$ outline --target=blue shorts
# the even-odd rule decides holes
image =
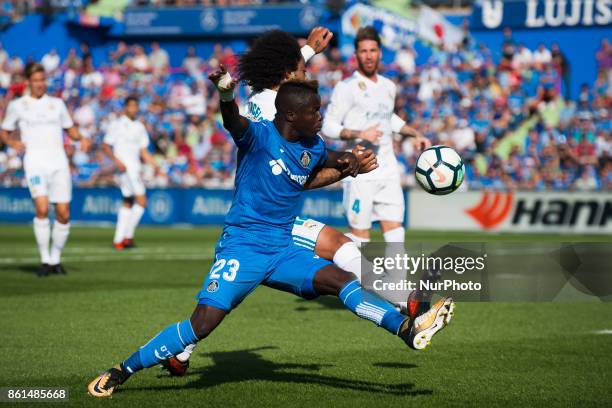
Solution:
[[[284,291],[293,293],[306,299],[312,299],[318,296],[314,289],[313,284],[314,277],[317,271],[332,263],[314,255],[312,251],[296,245],[289,237],[287,244],[282,246],[269,245],[260,238],[247,238],[243,236],[231,236],[225,233],[216,245],[215,262],[209,272],[197,297],[199,304],[206,304],[229,312],[236,307],[260,284]]]

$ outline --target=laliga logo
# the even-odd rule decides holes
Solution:
[[[149,198],[149,203],[148,208],[149,214],[151,218],[154,222],[163,222],[167,221],[170,217],[173,211],[173,201],[169,194],[164,192],[159,191],[152,194]]]
[[[219,23],[217,13],[214,9],[205,9],[200,15],[200,22],[201,28],[205,31],[213,31],[218,27]]]
[[[317,11],[314,7],[306,6],[301,12],[299,16],[299,21],[302,28],[309,29],[313,27],[318,21],[318,15]]]
[[[513,200],[513,194],[508,192],[498,192],[492,193],[488,192],[484,192],[480,201],[475,207],[465,210],[465,212],[477,221],[484,229],[491,229],[502,223],[508,216],[512,208]]]

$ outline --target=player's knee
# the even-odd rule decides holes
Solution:
[[[199,341],[207,337],[217,326],[221,322],[225,316],[226,312],[208,305],[198,305],[191,316],[190,321],[195,334]]]
[[[42,219],[48,218],[49,212],[47,207],[36,207],[35,214],[37,218]]]
[[[61,213],[57,212],[56,215],[56,219],[59,223],[64,224],[66,224],[70,222],[70,215],[69,211],[67,212]]]
[[[330,227],[326,226],[326,230],[328,227],[330,232],[328,236],[331,238],[333,250],[334,253],[338,251],[343,245],[352,241],[351,239],[339,231],[336,230]]]

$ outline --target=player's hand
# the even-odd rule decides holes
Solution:
[[[8,145],[19,153],[24,153],[26,148],[25,149],[25,144],[19,140],[13,140],[8,142]]]
[[[81,137],[80,142],[80,147],[83,152],[87,152],[90,150],[91,146],[91,140],[87,137]]]
[[[349,176],[355,177],[359,172],[360,166],[359,162],[354,154],[349,152],[345,152],[341,154],[337,160],[338,168],[344,176],[351,175]]]
[[[423,150],[428,148],[431,147],[431,141],[419,132],[417,132],[413,140],[414,145],[417,150]]]
[[[359,135],[359,138],[370,142],[374,144],[377,144],[379,139],[383,134],[383,132],[378,129],[380,124],[378,123],[366,129],[361,131]]]
[[[120,172],[122,173],[126,172],[126,167],[124,163],[121,160],[117,159],[116,158],[115,163]]]
[[[353,148],[352,152],[356,157],[358,161],[360,166],[359,170],[359,174],[367,173],[372,171],[379,167],[377,161],[377,157],[373,150],[367,149],[360,145],[358,145]]]
[[[321,26],[319,26],[312,29],[307,39],[307,43],[317,54],[321,52],[326,48],[333,37],[333,33],[328,29]]]
[[[218,70],[210,74],[208,78],[215,86],[220,92],[226,92],[231,91],[235,88],[236,84],[227,71],[223,64],[220,64]]]

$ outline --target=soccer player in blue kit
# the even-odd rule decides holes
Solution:
[[[339,268],[330,261],[313,256],[312,252],[295,244],[290,236],[298,208],[303,189],[329,184],[350,175],[355,177],[363,166],[370,169],[376,168],[375,158],[359,161],[352,153],[327,151],[323,141],[317,134],[321,127],[320,100],[316,82],[288,81],[279,87],[276,102],[277,113],[273,121],[252,122],[240,115],[233,95],[234,83],[223,68],[209,77],[219,90],[221,98],[220,108],[224,125],[238,147],[238,166],[232,205],[226,217],[222,235],[216,246],[215,261],[198,295],[198,304],[189,319],[169,325],[124,361],[101,374],[88,385],[88,392],[95,397],[110,397],[115,389],[137,371],[154,366],[184,350],[187,345],[203,340],[217,327],[228,313],[235,308],[260,284],[293,293],[308,300],[323,295],[338,296],[345,306],[359,317],[372,321],[400,338],[412,348],[421,349],[430,341],[432,336],[447,324],[452,303],[451,298],[442,298],[427,312],[414,319],[401,315],[392,304],[361,288],[356,276]]]

